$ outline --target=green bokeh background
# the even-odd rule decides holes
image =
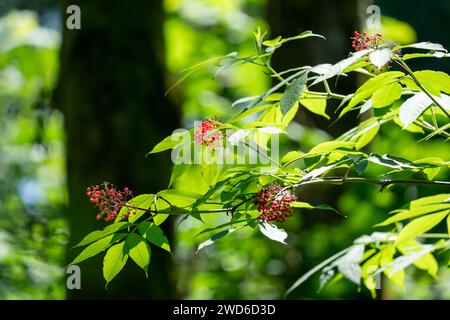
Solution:
[[[67,205],[69,200],[66,192],[64,116],[52,102],[52,95],[57,79],[62,32],[61,11],[53,1],[6,1],[0,8],[0,299],[64,299],[66,295],[64,267],[68,240]],[[382,193],[374,186],[351,185],[343,187],[328,187],[339,196],[332,202],[348,217],[332,216],[326,212],[298,212],[286,224],[290,242],[287,247],[274,243],[249,229],[234,233],[197,254],[194,248],[202,240],[194,237],[203,226],[197,220],[187,220],[176,228],[173,261],[175,268],[177,297],[189,299],[280,299],[287,288],[302,274],[327,257],[347,246],[360,235],[372,232],[372,225],[383,220],[389,211],[417,197],[434,193],[439,190],[411,186],[394,187]],[[170,85],[178,79],[178,71],[208,58],[237,51],[242,55],[253,53],[252,32],[258,27],[269,31],[267,0],[164,0],[164,35],[166,46],[166,68]],[[257,66],[245,65],[227,70],[213,81],[214,67],[199,73],[173,91],[167,98],[181,108],[183,126],[192,126],[192,122],[213,115],[229,117],[236,112],[229,107],[236,99],[260,93],[270,87],[271,79]],[[429,3],[422,1],[375,1],[381,8],[384,35],[396,42],[433,41],[450,48],[449,30],[450,6],[445,0]],[[450,148],[440,140],[416,143],[421,136],[403,132],[396,125],[386,125],[369,149],[377,153],[387,153],[410,159],[433,156],[450,159]],[[408,270],[405,290],[384,282],[382,299],[450,299],[450,276],[441,270],[439,281],[435,281],[423,272]],[[296,299],[325,299],[370,298],[370,294],[343,279],[318,292],[318,277],[313,277],[290,296]],[[293,123],[281,141],[285,150],[297,148],[306,150],[332,137],[324,130]],[[416,69],[427,68],[450,71],[449,59],[440,61],[422,61],[412,66]],[[199,188],[193,176],[183,180],[186,188]],[[305,195],[304,201],[316,202],[310,195],[328,191],[315,189]],[[212,226],[223,218],[213,217],[205,221]],[[449,172],[441,172],[439,179],[449,180]],[[305,14],[321,16],[321,12],[310,12]],[[332,63],[345,57],[335,57],[335,61],[323,61]],[[360,21],[361,12],[353,18]]]

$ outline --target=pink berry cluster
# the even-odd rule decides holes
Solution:
[[[116,218],[120,210],[127,202],[128,198],[132,196],[132,193],[126,186],[122,191],[117,189],[114,185],[108,182],[104,182],[100,185],[92,186],[87,188],[86,196],[88,196],[91,203],[101,211],[97,214],[96,219],[99,220],[102,218],[106,221],[112,220]]]
[[[212,150],[217,151],[221,145],[222,142],[223,132],[219,131],[220,124],[218,121],[208,118],[206,120],[200,123],[198,127],[194,131],[194,137],[196,143],[204,145]]]
[[[366,32],[361,33],[361,34],[356,31],[354,31],[354,36],[350,38],[353,40],[352,43],[352,47],[356,52],[367,49],[377,49],[382,43],[383,45],[383,38],[382,34],[378,33],[372,36],[368,36]]]
[[[293,210],[290,204],[298,198],[293,194],[287,190],[284,190],[283,187],[278,184],[274,183],[265,188],[263,188],[258,192],[254,201],[254,204],[256,204],[260,213],[258,218],[265,221],[276,221],[281,223],[286,221],[286,218],[292,215]]]

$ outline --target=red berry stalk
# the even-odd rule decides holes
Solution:
[[[89,201],[100,211],[96,217],[97,220],[104,219],[104,221],[108,221],[112,220],[116,218],[120,209],[126,205],[128,198],[132,196],[132,192],[126,187],[121,191],[117,189],[114,185],[108,182],[105,182],[100,185],[97,185],[89,187],[88,186],[86,194],[89,198]]]
[[[263,188],[258,192],[254,201],[254,204],[256,204],[260,213],[258,218],[264,221],[276,221],[281,223],[286,221],[287,217],[291,217],[293,210],[290,203],[297,200],[296,195],[292,194],[288,190],[284,190],[283,187],[278,184],[274,183],[265,188]]]

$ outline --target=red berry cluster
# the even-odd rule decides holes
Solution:
[[[354,41],[352,41],[352,47],[356,52],[367,49],[377,49],[382,43],[383,45],[383,38],[382,34],[378,33],[372,36],[368,36],[366,32],[361,33],[361,34],[356,31],[355,31],[353,37],[350,38]]]
[[[292,194],[288,190],[284,190],[283,187],[278,184],[274,183],[265,188],[263,188],[258,192],[254,201],[254,204],[258,205],[258,209],[260,213],[258,218],[265,221],[273,221],[282,222],[286,221],[286,218],[292,215],[292,211],[291,203],[297,199],[296,195]]]
[[[126,203],[128,198],[131,197],[132,193],[126,186],[122,191],[118,190],[115,186],[108,182],[105,182],[100,185],[97,185],[89,187],[87,189],[86,195],[88,196],[91,203],[101,211],[96,217],[97,220],[104,218],[104,221],[108,221],[112,220],[116,218],[120,210]]]
[[[220,123],[207,117],[207,119],[201,123],[194,131],[195,142],[206,146],[212,150],[218,150],[222,142],[223,132],[216,130],[220,127]]]

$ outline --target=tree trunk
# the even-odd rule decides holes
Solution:
[[[171,163],[168,154],[146,158],[145,154],[158,142],[178,126],[179,117],[176,109],[164,98],[165,82],[164,75],[163,16],[162,1],[137,0],[133,1],[80,0],[75,2],[81,9],[81,30],[64,29],[61,53],[60,80],[55,96],[55,104],[64,111],[67,136],[67,160],[70,236],[69,249],[89,232],[106,226],[95,219],[96,212],[90,205],[85,194],[87,186],[100,183],[106,180],[122,188],[127,186],[137,194],[157,192],[167,186]],[[118,299],[173,298],[170,256],[158,248],[153,248],[148,280],[138,267],[130,261],[124,269],[111,283],[106,291],[102,273],[102,255],[81,263],[81,290],[68,290],[68,299]],[[70,1],[62,8],[63,26],[67,17],[66,7],[75,1]],[[68,250],[68,261],[72,260],[78,250]]]

